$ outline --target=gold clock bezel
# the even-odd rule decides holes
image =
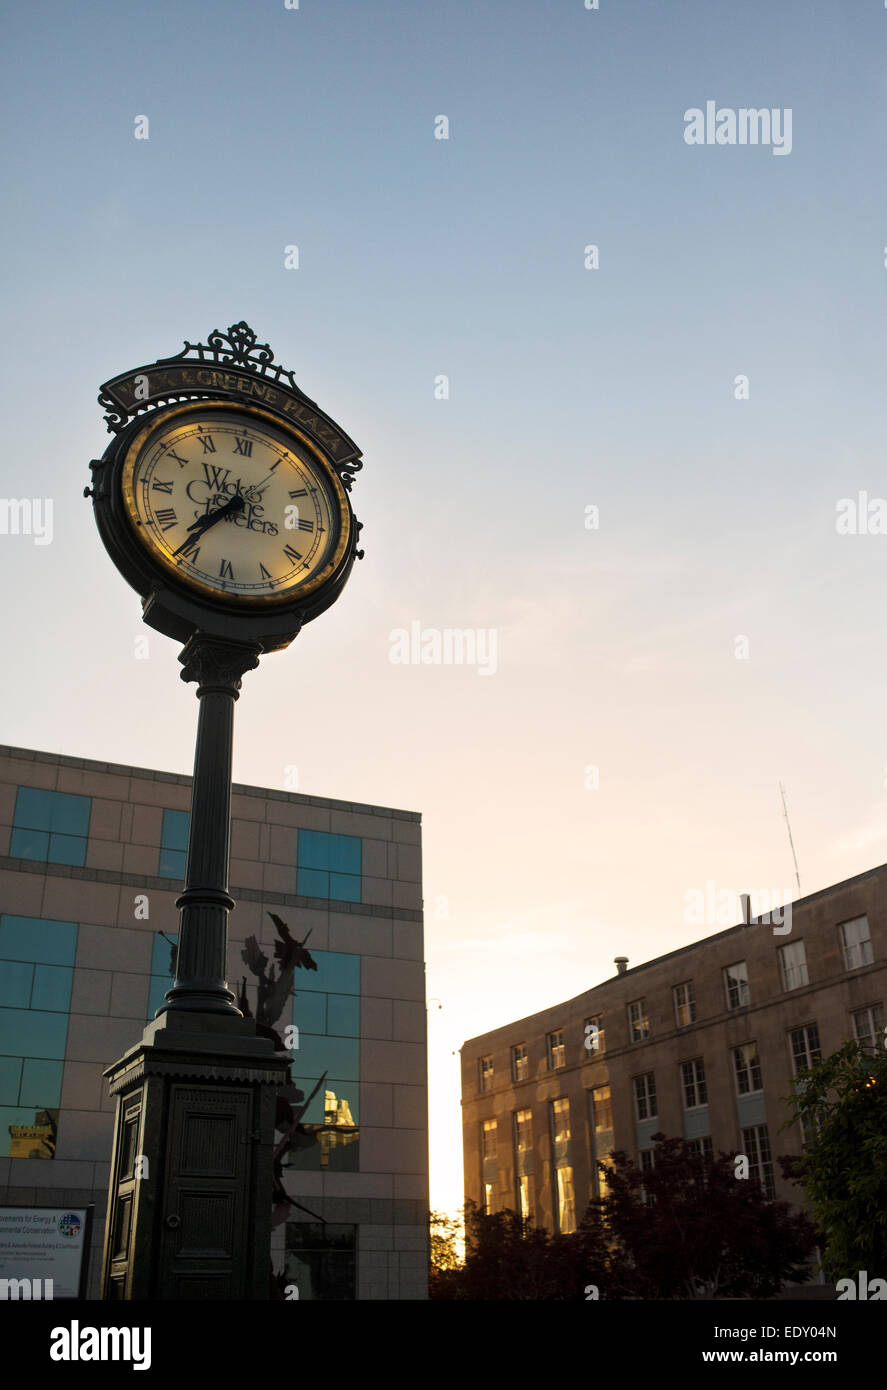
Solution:
[[[128,522],[143,549],[147,551],[153,562],[178,583],[197,593],[214,604],[242,608],[278,607],[293,603],[316,592],[335,574],[351,542],[351,517],[346,492],[337,472],[319,447],[288,421],[260,407],[217,398],[190,402],[147,418],[128,445],[122,461],[121,475],[121,494]],[[334,519],[338,508],[339,534],[329,560],[306,582],[292,584],[276,593],[264,595],[243,595],[218,589],[182,571],[156,544],[139,511],[134,480],[136,467],[152,435],[164,433],[184,416],[217,413],[242,415],[248,421],[265,421],[278,432],[291,437],[315,460],[332,495],[332,512]]]

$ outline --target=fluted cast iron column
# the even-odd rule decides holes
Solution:
[[[228,890],[234,702],[238,699],[243,673],[257,666],[263,649],[260,645],[229,642],[195,633],[180,654],[182,681],[196,681],[199,704],[185,888],[176,904],[180,911],[180,928],[175,981],[157,1015],[175,1011],[194,1011],[243,1017],[227,984],[227,916],[236,905]]]

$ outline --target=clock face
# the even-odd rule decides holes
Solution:
[[[340,478],[310,442],[266,411],[229,404],[199,402],[171,408],[146,423],[129,445],[123,462],[121,482],[125,510],[140,542],[166,572],[205,596],[236,605],[284,603],[315,591],[335,570],[350,540],[350,512]]]

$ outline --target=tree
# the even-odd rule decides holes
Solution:
[[[560,1300],[583,1301],[588,1282],[601,1283],[605,1253],[599,1222],[593,1217],[575,1235],[552,1235],[508,1209],[485,1215],[471,1200],[465,1204],[465,1262],[446,1269],[433,1266],[428,1290],[431,1298],[457,1300]]]
[[[466,1259],[461,1267],[440,1268],[431,1281],[432,1297],[473,1300],[558,1300],[569,1301],[641,1299],[764,1298],[777,1293],[786,1282],[801,1281],[808,1275],[808,1261],[817,1243],[817,1232],[808,1218],[785,1202],[769,1200],[756,1179],[740,1177],[732,1155],[705,1156],[681,1139],[668,1139],[661,1133],[653,1136],[655,1143],[653,1170],[641,1171],[623,1150],[598,1165],[607,1178],[606,1196],[591,1202],[575,1234],[553,1235],[508,1210],[485,1215],[470,1201],[465,1208]]]
[[[851,1040],[831,1056],[798,1073],[789,1100],[795,1113],[782,1128],[803,1121],[806,1143],[802,1156],[783,1161],[783,1174],[802,1184],[811,1213],[824,1234],[823,1264],[832,1279],[855,1276],[864,1269],[872,1277],[887,1277],[887,1052]]]
[[[433,1210],[429,1212],[429,1298],[450,1298],[448,1276],[463,1266],[464,1258],[459,1248],[464,1245],[464,1229],[461,1219]]]
[[[654,1168],[641,1172],[623,1150],[613,1153],[607,1165],[599,1164],[607,1179],[608,1194],[597,1203],[610,1244],[610,1258],[600,1298],[682,1299],[723,1297],[764,1298],[777,1293],[784,1283],[804,1280],[818,1235],[803,1213],[793,1213],[789,1204],[768,1199],[757,1180],[738,1177],[734,1158],[724,1152],[712,1157],[698,1153],[684,1139],[655,1134]]]

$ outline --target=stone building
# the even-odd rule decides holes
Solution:
[[[469,1040],[461,1049],[465,1195],[487,1210],[519,1210],[551,1231],[573,1231],[590,1197],[601,1195],[602,1178],[595,1162],[622,1148],[644,1167],[653,1164],[653,1133],[684,1137],[700,1149],[747,1154],[751,1171],[771,1194],[796,1204],[799,1190],[783,1180],[775,1155],[801,1152],[799,1126],[778,1132],[791,1111],[782,1101],[797,1070],[838,1049],[850,1037],[881,1045],[885,1037],[887,985],[887,866],[881,866],[794,902],[786,911],[743,923],[634,967],[618,956],[616,975],[573,998]]]

